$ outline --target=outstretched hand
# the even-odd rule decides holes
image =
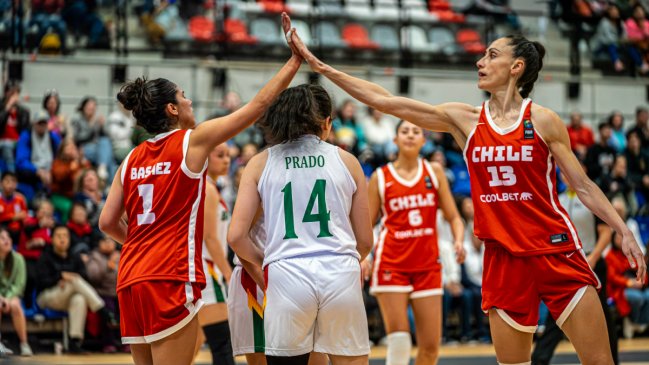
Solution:
[[[321,73],[325,68],[326,64],[325,64],[312,54],[310,50],[306,46],[301,39],[294,28],[291,28],[291,23],[290,18],[287,13],[282,13],[282,24],[289,46],[293,52],[298,54],[307,61],[312,70],[315,72]]]
[[[622,251],[627,258],[629,262],[632,269],[636,269],[636,277],[639,282],[643,283],[647,272],[647,268],[644,256],[637,243],[633,235],[629,233],[630,234],[623,234],[621,247]]]

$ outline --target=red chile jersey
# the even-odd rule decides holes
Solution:
[[[185,162],[191,130],[174,130],[160,135],[146,141],[134,149],[124,160],[121,174],[128,225],[127,237],[122,247],[118,276],[117,291],[137,282],[148,280],[163,280],[201,283],[204,287],[205,281],[201,260],[202,254],[203,224],[205,189],[205,166],[200,173],[191,172]]]
[[[439,259],[436,224],[438,204],[438,181],[429,163],[419,158],[418,163],[418,171],[415,177],[409,181],[404,179],[398,175],[392,163],[388,164],[377,170],[377,175],[383,216],[381,222],[381,232],[379,236],[375,264],[382,268],[408,272],[429,270],[439,268]]]
[[[514,255],[526,256],[573,251],[582,247],[574,226],[565,210],[560,204],[556,190],[556,168],[554,160],[545,141],[534,127],[531,114],[531,99],[524,99],[518,120],[510,127],[504,129],[497,126],[491,118],[488,101],[484,103],[478,123],[467,139],[464,154],[470,176],[472,198],[475,210],[474,227],[475,235],[489,244],[497,244],[502,246]]]

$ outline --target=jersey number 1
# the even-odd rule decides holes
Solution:
[[[143,205],[143,213],[137,215],[137,221],[138,225],[148,224],[152,224],[155,220],[155,213],[152,212],[152,206],[154,186],[153,184],[142,184],[138,186],[138,192],[140,197],[142,197]]]
[[[322,179],[317,179],[313,188],[302,221],[306,223],[311,222],[319,222],[320,226],[320,232],[318,237],[329,237],[334,236],[329,232],[328,223],[330,219],[330,213],[327,209],[325,196],[326,180]],[[295,230],[292,193],[292,183],[288,182],[281,191],[284,195],[284,206],[285,234],[284,239],[298,238]],[[318,213],[312,213],[316,200],[318,204]]]

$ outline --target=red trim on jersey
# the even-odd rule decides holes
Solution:
[[[464,153],[471,179],[471,188],[475,211],[474,233],[488,245],[500,245],[515,255],[535,255],[573,251],[582,248],[575,229],[566,212],[559,202],[556,190],[556,165],[547,145],[533,125],[531,111],[532,101],[525,98],[518,121],[510,127],[503,129],[498,127],[490,118],[488,102],[484,102],[478,123],[469,136]]]

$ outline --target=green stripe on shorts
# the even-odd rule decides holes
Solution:
[[[265,341],[264,322],[263,318],[254,310],[251,310],[253,318],[253,327],[254,345],[254,349],[255,353],[265,353]]]
[[[226,301],[225,293],[223,289],[223,287],[220,282],[212,278],[213,283],[214,287],[214,290],[217,303],[225,303]]]

